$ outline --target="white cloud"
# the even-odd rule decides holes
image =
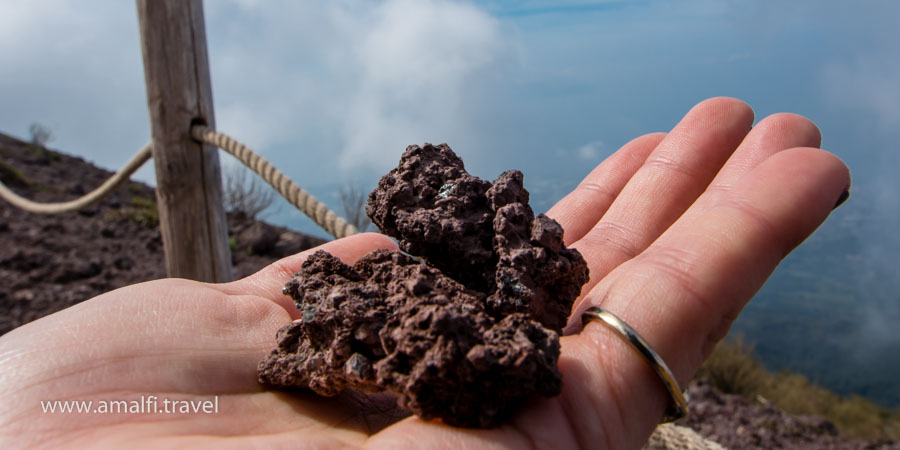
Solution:
[[[284,138],[286,134],[290,134],[290,127],[280,131],[279,126],[285,125],[280,118],[286,117],[285,108],[277,104],[267,105],[261,105],[250,101],[243,104],[236,102],[229,102],[228,104],[215,108],[216,128],[225,132],[258,152],[262,153],[280,138]]]
[[[822,77],[822,85],[828,97],[839,106],[861,110],[874,114],[882,126],[889,130],[896,130],[900,124],[900,62],[895,58],[884,58],[884,53],[859,56],[854,61],[841,63],[833,62],[825,66]]]
[[[390,0],[379,5],[368,15],[344,22],[352,30],[344,30],[356,38],[350,69],[359,75],[342,129],[345,142],[339,161],[343,169],[371,166],[378,172],[395,165],[399,154],[407,144],[471,137],[462,135],[472,132],[466,110],[479,101],[470,88],[472,84],[484,83],[476,76],[492,68],[497,62],[502,46],[498,23],[482,10],[468,4],[443,0]]]
[[[204,3],[217,128],[248,144],[305,186],[351,177],[383,173],[394,165],[408,144],[449,142],[474,167],[491,158],[493,128],[488,111],[503,111],[494,95],[515,60],[498,21],[478,5],[458,0],[344,0],[329,2],[222,0]],[[108,0],[50,0],[39,2],[16,0],[0,2],[0,99],[0,130],[24,137],[32,121],[48,126],[56,137],[54,146],[115,170],[150,138],[137,18],[135,4]],[[152,181],[152,170],[141,170],[141,179]]]
[[[874,168],[860,172],[851,164],[851,172],[854,176],[850,205],[851,209],[843,214],[857,211],[862,213],[859,222],[843,232],[858,239],[858,246],[852,251],[860,257],[852,264],[860,314],[858,334],[872,348],[900,346],[895,324],[900,315],[899,299],[900,283],[895,275],[897,255],[900,251],[900,238],[895,231],[900,225],[900,181],[896,174],[900,159],[895,143],[900,136],[900,60],[885,55],[896,55],[899,49],[895,38],[878,43],[889,48],[875,49],[845,60],[834,60],[825,65],[820,80],[824,97],[847,118],[847,127],[859,127],[863,123],[868,124],[862,127],[872,140],[869,145],[853,149]]]
[[[553,155],[558,159],[567,160],[576,158],[582,161],[591,162],[597,162],[604,156],[604,145],[602,141],[598,140],[593,140],[573,149],[557,148],[553,151]]]
[[[575,152],[575,155],[581,159],[587,161],[595,161],[599,160],[603,146],[602,141],[593,141],[579,147]]]
[[[363,172],[380,174],[396,164],[401,152],[408,144],[447,141],[456,148],[466,148],[489,133],[489,125],[471,120],[473,110],[490,101],[478,94],[503,79],[496,75],[504,59],[504,41],[497,21],[475,5],[451,0],[390,0],[382,1],[344,0],[337,2],[261,2],[236,0],[211,3],[206,11],[218,127],[271,156],[274,162],[288,161],[285,151],[266,148],[293,145],[291,162],[304,158],[295,175],[306,180],[333,180],[336,173],[346,176]],[[301,173],[302,167],[318,167],[318,173]]]
[[[374,87],[390,90],[392,94],[402,94],[412,97],[434,87],[454,87],[475,69],[490,63],[494,59],[497,48],[497,24],[485,13],[470,5],[442,0],[391,0],[378,7],[373,15],[375,22],[369,30],[360,34],[356,48],[358,57],[365,75],[365,81]]]
[[[146,101],[135,7],[133,3],[61,0],[33,1],[0,1],[0,96],[3,100],[0,110],[0,130],[25,138],[30,123],[39,122],[50,128],[56,137],[51,145],[113,169],[128,160],[149,138]]]
[[[78,10],[69,2],[62,0],[39,2],[24,0],[11,0],[0,3],[0,50],[7,60],[13,57],[27,57],[30,50],[41,49],[45,51],[64,43],[59,40],[54,39],[54,33],[47,33],[47,28],[61,27],[68,31],[76,31],[81,23],[91,18]],[[80,37],[76,34],[72,37],[76,40]],[[29,44],[38,43],[39,45]]]

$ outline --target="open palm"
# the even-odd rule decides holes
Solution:
[[[390,398],[349,393],[326,399],[306,391],[284,392],[264,390],[256,381],[256,365],[274,346],[275,331],[298,315],[290,300],[279,291],[304,260],[306,253],[286,258],[243,280],[218,285],[171,279],[148,282],[110,292],[17,329],[0,339],[0,447],[21,446],[167,446],[299,447],[460,448],[638,448],[661,418],[669,400],[661,382],[640,357],[612,331],[594,323],[581,330],[580,313],[590,305],[603,305],[637,329],[670,366],[683,386],[782,258],[825,219],[850,181],[846,167],[835,156],[817,149],[821,139],[815,125],[801,117],[784,113],[768,117],[752,128],[751,108],[734,99],[718,98],[699,103],[669,134],[653,134],[634,139],[602,163],[572,192],[547,213],[564,225],[566,243],[580,250],[588,262],[592,278],[574,307],[559,363],[564,382],[562,395],[551,399],[533,398],[507,425],[487,430],[459,429],[405,415],[393,407]],[[42,401],[144,401],[150,397],[179,401],[217,400],[218,412],[165,413],[141,412],[98,413],[44,412]],[[376,234],[363,234],[325,244],[322,248],[349,262],[374,249],[394,247],[391,240]]]

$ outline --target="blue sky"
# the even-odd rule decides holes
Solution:
[[[895,269],[900,247],[900,153],[896,147],[900,131],[900,1],[766,0],[607,1],[491,0],[359,0],[307,1],[207,0],[205,8],[217,127],[250,145],[319,198],[336,207],[338,188],[351,182],[368,191],[409,144],[448,142],[465,160],[470,173],[492,179],[505,169],[522,169],[536,209],[544,210],[573,187],[594,165],[630,139],[644,133],[669,130],[691,106],[708,97],[724,95],[747,100],[759,118],[782,110],[806,115],[820,126],[826,147],[849,163],[854,181],[851,198],[810,241],[810,251],[847,236],[852,244],[821,258],[836,261],[826,272],[853,291],[854,305],[845,305],[856,327],[845,331],[850,348],[874,348],[873,362],[900,351],[895,325],[900,319],[900,282]],[[112,0],[5,0],[0,3],[0,132],[27,138],[30,123],[42,123],[57,136],[52,146],[110,169],[116,169],[150,139],[135,3]],[[325,235],[285,204],[267,216],[273,222]],[[138,173],[138,178],[153,182],[152,164]],[[839,351],[819,346],[823,358],[832,358]],[[222,154],[223,165],[234,164],[229,156]],[[862,363],[834,361],[836,366]]]

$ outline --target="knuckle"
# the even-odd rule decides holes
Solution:
[[[612,191],[609,186],[591,181],[584,181],[575,188],[582,194],[591,197],[596,197],[608,204],[615,198],[617,193]]]
[[[600,221],[581,239],[582,246],[607,249],[617,253],[623,257],[622,261],[630,259],[640,253],[639,238],[635,232],[622,224],[612,221]]]
[[[696,175],[694,171],[689,169],[689,167],[681,160],[665,153],[660,152],[652,155],[648,158],[644,164],[644,167],[665,172],[674,172],[683,174],[689,177],[693,177]]]

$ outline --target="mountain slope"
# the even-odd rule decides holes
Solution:
[[[165,277],[164,258],[153,189],[142,183],[129,181],[95,205],[79,211],[53,215],[27,213],[0,199],[0,293],[0,336],[18,326],[120,286]],[[20,195],[36,201],[53,202],[72,200],[90,191],[107,179],[112,174],[79,158],[53,151],[0,134],[0,180]],[[243,277],[280,258],[320,244],[322,240],[253,220],[244,220],[229,214],[229,234],[232,239],[233,271],[236,277]]]

